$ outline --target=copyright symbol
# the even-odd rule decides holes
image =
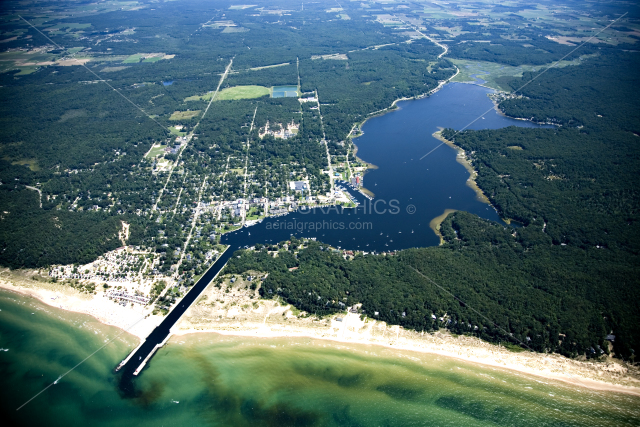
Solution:
[[[406,207],[406,209],[407,213],[412,214],[414,214],[416,211],[416,207],[414,205],[410,204]]]

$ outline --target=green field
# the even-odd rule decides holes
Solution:
[[[28,167],[31,171],[39,171],[40,169],[36,159],[21,159],[12,161],[9,158],[5,157],[4,160],[6,160],[11,161],[12,166],[13,165],[20,165]]]
[[[177,129],[173,126],[172,125],[169,129],[171,133],[171,134],[179,136],[183,136],[187,134],[186,132],[181,131]]]
[[[204,95],[196,95],[188,97],[184,99],[185,102],[192,101],[201,101],[199,100],[205,101],[210,100],[214,92],[215,91],[211,91]]]
[[[217,94],[216,100],[229,100],[248,99],[257,98],[270,95],[271,92],[269,88],[261,86],[252,86],[237,86],[224,89]]]
[[[123,63],[139,63],[143,55],[144,54],[135,54],[128,57],[128,58],[123,61]]]
[[[164,145],[154,145],[145,156],[145,158],[154,158],[164,153],[164,149],[168,146]]]
[[[223,33],[240,33],[249,31],[249,29],[248,28],[240,27],[236,27],[226,26],[222,32]]]
[[[193,118],[199,115],[200,114],[200,110],[196,110],[192,111],[175,111],[168,120],[188,120]]]
[[[52,26],[46,27],[43,31],[54,33],[58,32],[59,33],[70,32],[76,30],[80,30],[85,29],[91,27],[91,24],[87,23],[82,24],[78,23],[61,23]]]

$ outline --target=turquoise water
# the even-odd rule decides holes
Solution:
[[[0,299],[0,347],[10,349],[0,353],[1,386],[0,401],[5,425],[233,426],[444,426],[538,425],[543,426],[615,426],[640,424],[640,398],[623,394],[598,392],[495,368],[479,366],[444,357],[362,345],[346,345],[311,339],[261,339],[200,334],[172,338],[167,346],[159,351],[137,382],[138,394],[135,398],[122,398],[117,391],[117,379],[111,371],[138,341],[126,333],[21,409],[17,408],[120,331],[98,323],[90,317],[66,312],[46,306],[37,301],[1,291]]]
[[[291,97],[297,97],[298,95],[297,88],[298,90],[297,86],[274,86],[272,89],[272,98]]]

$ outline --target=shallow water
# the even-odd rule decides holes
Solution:
[[[351,426],[461,425],[470,426],[500,425],[599,426],[638,425],[640,398],[611,392],[597,392],[505,370],[468,363],[445,357],[364,345],[348,345],[304,338],[263,339],[202,334],[175,337],[153,358],[146,372],[136,381],[140,394],[132,400],[120,396],[112,369],[137,342],[126,333],[17,412],[18,407],[98,348],[108,339],[120,333],[117,329],[99,324],[90,317],[48,307],[35,300],[0,291],[0,347],[10,349],[0,353],[0,366],[4,385],[0,389],[0,405],[6,425],[71,425],[276,426],[292,425]]]

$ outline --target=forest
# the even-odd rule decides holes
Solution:
[[[620,357],[633,359],[640,342],[637,325],[640,320],[640,246],[638,176],[640,156],[638,110],[638,78],[639,58],[635,55],[608,53],[575,68],[549,71],[536,79],[541,85],[529,85],[522,91],[526,98],[504,100],[500,106],[506,113],[558,124],[552,129],[513,128],[459,132],[448,128],[442,134],[465,150],[478,173],[477,183],[503,218],[514,219],[517,228],[505,227],[460,211],[449,215],[440,228],[446,243],[439,247],[400,251],[397,256],[357,256],[351,262],[313,242],[297,252],[290,249],[274,258],[264,250],[246,251],[229,262],[229,272],[256,270],[270,272],[260,292],[268,299],[278,294],[289,303],[314,315],[337,313],[358,302],[367,316],[395,324],[420,331],[448,327],[452,332],[473,334],[492,342],[510,341],[537,351],[553,351],[570,356],[597,357],[609,351],[605,336],[614,334],[613,351]],[[516,89],[533,76],[526,75],[509,83]]]

